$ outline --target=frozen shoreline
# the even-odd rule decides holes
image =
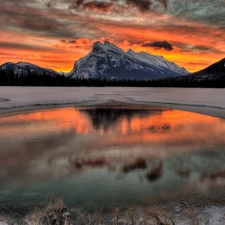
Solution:
[[[17,112],[50,108],[57,108],[71,106],[77,107],[98,106],[130,105],[151,106],[156,106],[182,110],[194,112],[208,115],[223,118],[225,118],[225,102],[224,98],[225,94],[225,89],[176,88],[144,88],[110,87],[104,87],[100,88],[92,87],[0,87],[0,114],[4,113]]]

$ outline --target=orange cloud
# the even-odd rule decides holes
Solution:
[[[90,52],[95,41],[103,41],[107,39],[120,47],[126,51],[130,48],[137,52],[144,51],[152,54],[164,56],[166,59],[174,62],[190,71],[197,71],[223,58],[225,53],[225,32],[222,20],[217,20],[223,13],[222,2],[207,3],[202,6],[203,0],[195,1],[176,1],[176,6],[169,1],[159,0],[153,4],[153,1],[136,1],[134,0],[124,1],[124,5],[117,0],[111,1],[73,1],[74,5],[68,0],[59,1],[55,0],[49,1],[48,7],[43,10],[43,5],[38,4],[34,7],[26,0],[17,4],[17,10],[11,6],[17,1],[13,0],[2,5],[0,12],[1,27],[0,46],[1,51],[0,60],[0,64],[7,62],[28,61],[43,67],[47,67],[61,71],[68,72],[73,68],[74,62],[83,57]],[[168,44],[166,48],[156,48],[160,43],[162,47],[163,42],[171,45],[171,49]],[[209,13],[203,15],[201,10],[205,10]],[[186,11],[185,15],[181,12],[184,8]],[[218,17],[214,16],[217,11]],[[211,8],[211,4],[216,8]],[[146,43],[151,44],[146,47]]]

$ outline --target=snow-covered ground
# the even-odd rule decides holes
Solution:
[[[69,105],[82,106],[106,104],[115,104],[115,101],[127,104],[132,104],[155,105],[202,113],[214,116],[225,118],[225,89],[215,89],[193,88],[142,88],[108,87],[99,88],[97,87],[0,87],[0,113],[7,112],[50,107],[59,107]]]

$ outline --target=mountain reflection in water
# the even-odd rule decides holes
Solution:
[[[98,204],[108,205],[116,203],[121,204],[125,202],[142,201],[148,199],[153,202],[197,195],[211,195],[216,190],[223,190],[225,183],[225,168],[224,164],[225,158],[225,120],[188,112],[158,108],[121,107],[121,108],[111,107],[107,108],[67,108],[37,111],[11,115],[1,115],[0,120],[0,203],[11,204],[29,202],[36,205],[45,198],[48,193],[56,192],[62,195],[71,202],[78,204],[85,208]]]

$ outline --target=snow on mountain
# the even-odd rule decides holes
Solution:
[[[94,43],[92,51],[86,56],[75,62],[73,70],[66,75],[73,78],[95,78],[118,79],[133,79],[142,80],[157,79],[165,77],[169,77],[180,76],[188,74],[188,73],[185,69],[180,67],[174,63],[168,61],[161,56],[155,56],[144,52],[136,53],[132,50],[125,52],[121,49],[106,40],[105,43],[98,42]]]
[[[39,75],[43,75],[44,74],[54,76],[59,74],[55,71],[50,69],[40,67],[36,65],[29,63],[25,62],[21,62],[15,63],[8,62],[8,63],[3,64],[0,66],[0,70],[8,70],[6,71],[11,72],[15,75],[21,76],[22,75],[27,75],[30,73],[34,74],[34,73]]]

